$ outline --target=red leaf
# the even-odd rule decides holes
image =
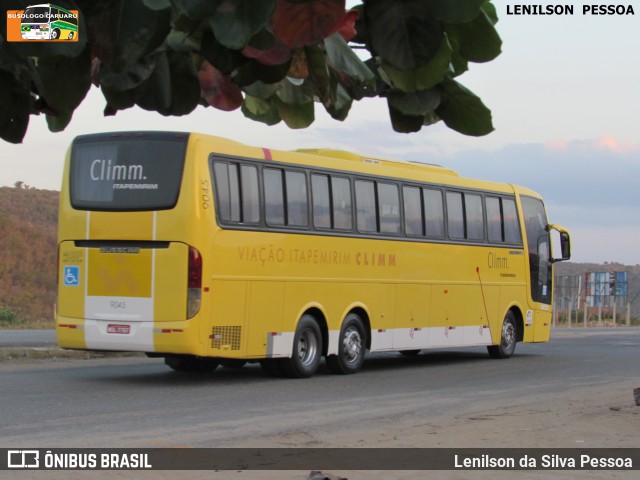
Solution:
[[[278,38],[276,38],[276,43],[270,50],[261,50],[249,45],[245,46],[242,50],[242,54],[246,57],[254,59],[264,65],[274,66],[275,65],[280,65],[288,61],[291,57],[291,48],[286,45]]]
[[[345,8],[345,0],[312,0],[302,3],[292,3],[286,0],[277,0],[275,13],[272,18],[275,32],[283,41],[287,45],[292,48],[317,44],[338,30],[343,23],[346,15]]]
[[[340,26],[337,31],[343,38],[347,43],[356,35],[356,31],[355,24],[359,16],[359,10],[351,10],[347,12],[342,24]]]
[[[205,61],[198,72],[198,76],[201,88],[201,95],[210,105],[221,110],[230,111],[237,109],[242,105],[243,99],[241,91],[239,87],[231,82],[228,76],[224,74]]]

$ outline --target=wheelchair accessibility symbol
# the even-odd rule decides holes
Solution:
[[[64,286],[79,286],[79,266],[65,266],[64,269]]]

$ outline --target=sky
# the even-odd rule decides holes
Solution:
[[[365,154],[429,162],[449,166],[465,176],[525,185],[544,195],[550,222],[565,226],[572,232],[573,262],[640,264],[640,131],[640,0],[609,2],[633,6],[636,15],[582,15],[583,0],[568,0],[556,3],[575,5],[573,16],[529,15],[507,15],[518,4],[548,5],[554,2],[522,0],[494,0],[500,20],[497,29],[503,41],[503,54],[487,64],[474,64],[458,80],[477,94],[493,112],[494,132],[482,138],[465,137],[440,123],[413,134],[394,133],[389,123],[386,101],[367,98],[355,104],[344,123],[330,119],[317,104],[315,124],[305,130],[290,130],[284,124],[270,127],[248,120],[238,111],[229,113],[201,107],[185,117],[166,117],[136,108],[120,112],[114,117],[102,117],[105,101],[97,87],[92,89],[64,133],[49,133],[44,117],[32,117],[24,142],[16,146],[0,141],[0,186],[12,186],[18,181],[37,188],[59,190],[65,152],[75,135],[105,131],[142,130],[193,131],[227,137],[248,144],[276,149],[323,147],[345,149]]]

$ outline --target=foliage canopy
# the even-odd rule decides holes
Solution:
[[[134,106],[172,116],[187,115],[201,104],[227,111],[241,108],[246,117],[270,125],[283,121],[291,128],[305,128],[314,121],[315,103],[320,103],[333,118],[344,121],[354,100],[370,97],[386,97],[392,127],[399,132],[413,132],[441,120],[451,128],[466,135],[481,136],[493,131],[490,111],[479,98],[458,82],[456,78],[467,70],[469,62],[487,62],[499,55],[502,43],[494,27],[497,18],[495,6],[488,0],[368,0],[347,12],[344,0],[60,0],[55,4],[79,11],[79,34],[77,42],[8,42],[5,21],[0,26],[0,98],[0,138],[18,144],[26,133],[30,115],[44,113],[51,131],[63,131],[92,84],[99,86],[106,100],[105,116]]]

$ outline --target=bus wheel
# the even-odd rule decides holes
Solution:
[[[361,367],[364,361],[366,346],[366,336],[364,326],[359,316],[354,313],[350,313],[346,318],[340,332],[338,351],[338,355],[331,355],[326,358],[327,365],[331,372],[337,374],[352,374],[357,372]]]
[[[300,319],[294,337],[292,357],[279,360],[281,370],[286,377],[295,378],[307,378],[316,373],[320,363],[322,352],[322,337],[320,329],[313,316],[306,314]]]
[[[69,32],[68,37],[67,36],[68,40],[72,40],[74,37],[74,32]]]
[[[60,36],[60,30],[56,28],[56,29],[53,30],[51,34],[51,39],[53,40],[57,40]]]
[[[502,359],[512,356],[515,350],[517,341],[517,334],[516,323],[514,315],[510,310],[505,317],[502,327],[500,344],[496,345],[488,346],[488,351],[491,358]]]
[[[172,355],[165,357],[165,364],[175,371],[185,372],[208,373],[214,371],[220,363],[220,360],[216,358],[207,358],[188,356]]]

